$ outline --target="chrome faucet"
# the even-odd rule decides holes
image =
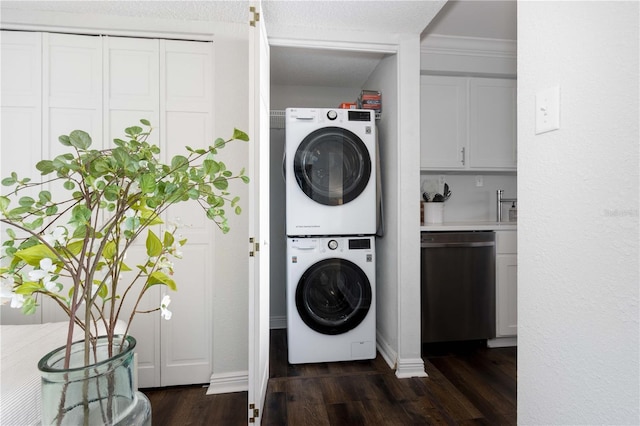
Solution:
[[[501,222],[502,220],[502,203],[515,203],[517,202],[517,198],[503,198],[503,194],[504,190],[499,189],[501,190],[497,190],[497,222]]]

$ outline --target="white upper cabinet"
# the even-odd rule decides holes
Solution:
[[[448,169],[465,169],[465,155],[467,135],[467,84],[466,79],[454,77],[428,76],[421,76],[421,168]]]
[[[469,150],[469,163],[472,168],[503,169],[516,169],[516,151],[516,81],[508,79],[482,78],[470,78],[469,83],[469,130],[468,134]]]
[[[444,76],[421,76],[421,169],[426,170],[516,170],[516,81],[508,79],[479,78]]]

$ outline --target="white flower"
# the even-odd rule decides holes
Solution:
[[[66,230],[64,227],[58,226],[52,232],[48,234],[42,235],[42,239],[48,243],[48,244],[53,246],[56,242],[62,246],[66,241]]]
[[[173,270],[174,264],[167,259],[166,257],[162,257],[158,263],[158,268],[163,272],[166,274],[173,275]]]
[[[51,258],[43,258],[40,262],[40,269],[35,269],[29,272],[28,275],[30,279],[36,281],[45,278],[51,272],[55,269]]]
[[[180,245],[176,243],[174,243],[168,250],[170,254],[177,258],[182,258],[183,254],[179,249],[180,247]]]
[[[50,275],[46,275],[43,279],[43,284],[47,291],[52,292],[58,291],[57,290],[57,283],[52,281],[51,280],[52,277]]]
[[[7,276],[2,278],[0,285],[0,304],[4,305],[8,304],[14,296],[13,290],[14,282],[14,276]]]
[[[170,304],[171,300],[169,295],[165,295],[162,300],[161,303],[160,308],[161,312],[161,316],[167,320],[170,320],[172,315],[171,311],[168,310],[167,307]]]
[[[22,308],[23,305],[25,300],[23,295],[21,294],[16,294],[14,293],[11,300],[11,308]]]

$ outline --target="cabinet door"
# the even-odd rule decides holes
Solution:
[[[469,167],[475,169],[516,169],[516,148],[516,81],[507,79],[479,78],[470,78],[469,83]]]
[[[465,168],[465,156],[467,133],[467,79],[458,77],[428,76],[421,76],[421,168],[436,169],[460,169]]]
[[[496,303],[497,309],[497,337],[513,336],[517,335],[517,254],[511,254],[509,255],[498,255],[496,261],[497,272],[496,279],[496,293],[497,299]]]

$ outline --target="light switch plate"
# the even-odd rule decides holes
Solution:
[[[537,93],[535,101],[535,133],[540,134],[551,131],[560,129],[560,86],[555,86],[541,91]]]

